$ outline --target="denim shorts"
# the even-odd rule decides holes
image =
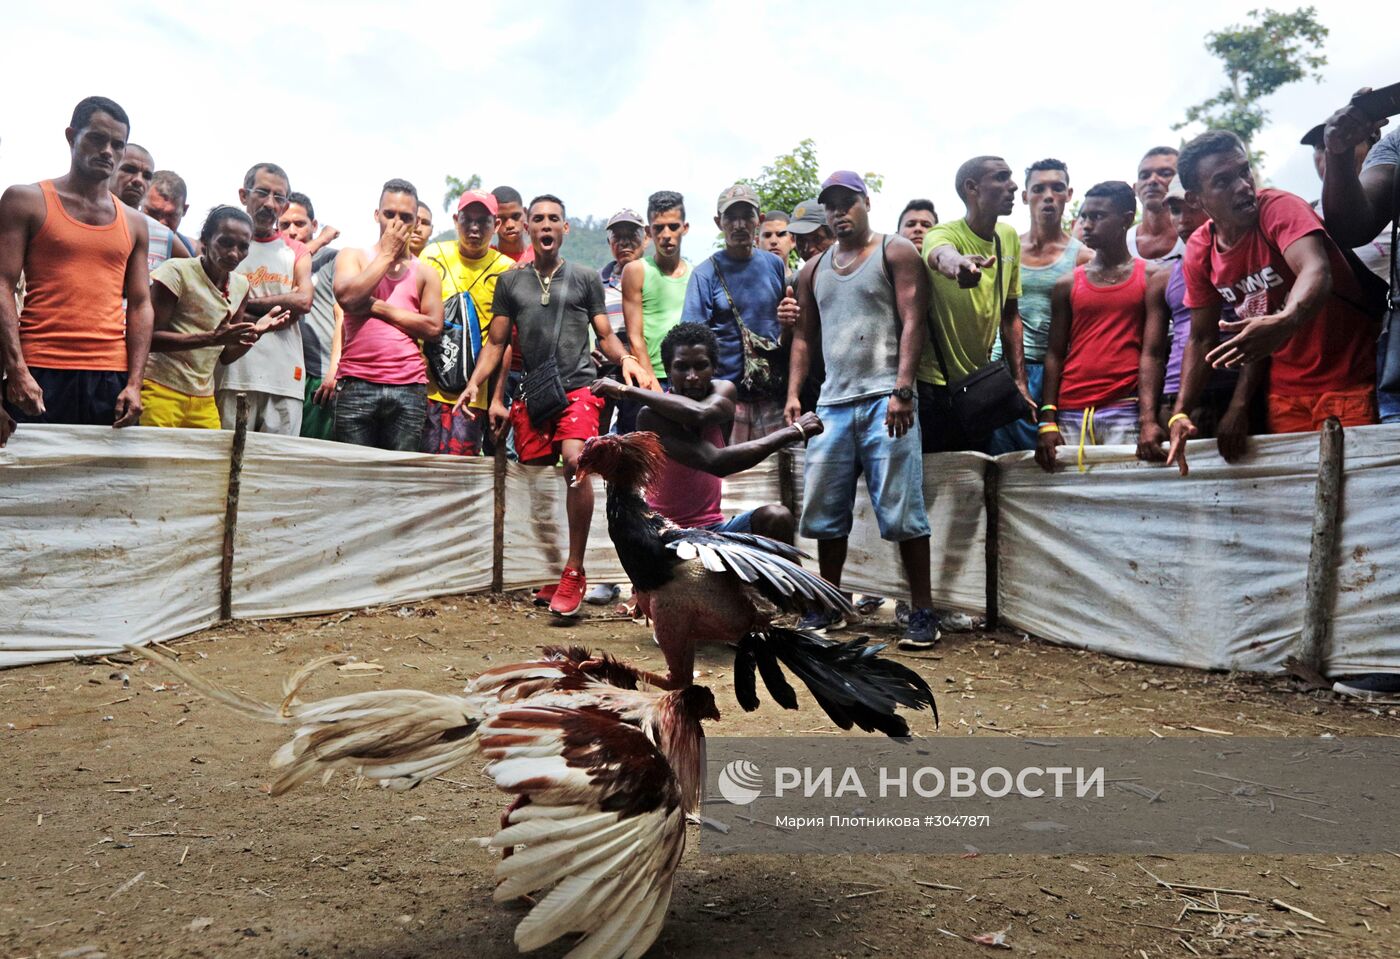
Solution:
[[[885,425],[888,394],[830,406],[819,406],[816,411],[824,425],[823,432],[810,439],[804,469],[804,491],[800,530],[802,536],[819,540],[844,538],[850,535],[858,477],[864,473],[882,539],[898,542],[930,535],[923,492],[923,467],[918,416],[907,433],[899,438],[889,437]]]

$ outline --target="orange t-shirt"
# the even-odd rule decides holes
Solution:
[[[134,244],[122,202],[112,196],[116,214],[111,224],[94,227],[80,222],[66,212],[51,180],[40,182],[46,205],[44,224],[29,243],[25,259],[26,295],[20,319],[20,347],[27,365],[44,368],[127,372],[124,295],[126,269]]]

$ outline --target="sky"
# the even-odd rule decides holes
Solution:
[[[929,196],[945,219],[963,213],[953,189],[954,170],[968,156],[1000,154],[1017,170],[1047,155],[1066,161],[1079,191],[1105,178],[1130,180],[1146,147],[1178,143],[1200,129],[1172,130],[1189,105],[1212,95],[1226,82],[1202,35],[1240,22],[1259,0],[1188,0],[1156,6],[1085,2],[964,4],[794,2],[594,3],[400,3],[152,4],[72,0],[61,5],[25,4],[6,11],[7,51],[0,64],[0,180],[10,184],[61,175],[69,163],[63,133],[76,101],[96,93],[120,102],[132,118],[132,139],[189,182],[191,208],[181,231],[194,234],[210,206],[234,201],[244,171],[256,161],[278,162],[348,244],[370,245],[378,186],[393,176],[409,179],[435,208],[438,230],[449,226],[441,204],[444,176],[479,174],[485,183],[562,196],[571,215],[605,217],[625,205],[641,210],[655,189],[680,189],[701,243],[709,244],[715,199],[723,188],[812,137],[824,171],[846,167],[885,175],[884,190],[872,201],[875,229],[890,229],[905,199]],[[1322,83],[1303,81],[1268,98],[1271,124],[1257,140],[1268,181],[1312,199],[1319,192],[1309,150],[1296,141],[1363,85],[1380,86],[1400,79],[1394,52],[1400,11],[1392,2],[1313,0],[1330,34]],[[1012,222],[1028,223],[1019,204]]]

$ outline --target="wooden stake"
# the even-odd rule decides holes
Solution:
[[[1331,416],[1323,425],[1320,436],[1319,462],[1309,563],[1306,580],[1306,602],[1298,658],[1301,665],[1320,674],[1329,650],[1332,613],[1336,595],[1336,560],[1339,535],[1340,500],[1343,472],[1343,432],[1340,422]]]
[[[985,591],[985,607],[986,627],[989,631],[999,627],[999,503],[1000,469],[995,459],[987,463],[984,484],[984,495],[986,515],[985,562],[986,568]]]
[[[226,498],[226,510],[221,560],[220,585],[220,621],[225,622],[232,620],[232,580],[235,538],[241,485],[241,473],[245,450],[249,409],[248,394],[240,392],[236,398],[236,414],[229,469],[229,475]]]
[[[494,501],[491,590],[495,593],[503,592],[504,570],[504,546],[506,503],[506,480],[507,464],[506,445],[503,438],[496,443],[494,458],[494,476],[493,483]]]

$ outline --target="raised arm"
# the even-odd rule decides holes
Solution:
[[[712,393],[702,400],[694,400],[675,392],[665,393],[629,386],[612,379],[599,379],[590,386],[595,395],[618,400],[632,400],[663,418],[691,430],[697,430],[705,426],[732,422],[737,394],[736,388],[729,381],[714,380]]]
[[[784,447],[803,441],[822,431],[822,423],[815,413],[804,413],[797,422],[758,439],[719,448],[696,436],[676,422],[651,409],[642,409],[638,416],[638,429],[657,433],[668,456],[683,465],[717,476],[724,477],[753,467]]]
[[[1356,146],[1366,140],[1377,125],[1349,103],[1330,117],[1324,128],[1324,144],[1328,154],[1323,181],[1322,208],[1328,231],[1340,246],[1358,247],[1372,240],[1395,215],[1397,198],[1394,194],[1395,163],[1377,163],[1357,173],[1352,161]]]
[[[1284,258],[1295,275],[1295,280],[1281,309],[1276,313],[1221,324],[1221,332],[1233,336],[1229,341],[1213,349],[1207,357],[1208,362],[1217,367],[1231,368],[1266,358],[1282,346],[1300,329],[1315,318],[1332,293],[1333,279],[1323,233],[1320,229],[1296,240],[1283,251]]]
[[[375,299],[371,302],[370,315],[394,326],[415,339],[429,339],[441,335],[443,327],[443,306],[441,294],[441,280],[436,270],[429,265],[416,260],[409,260],[410,267],[417,270],[421,313],[392,305],[383,300]]]

